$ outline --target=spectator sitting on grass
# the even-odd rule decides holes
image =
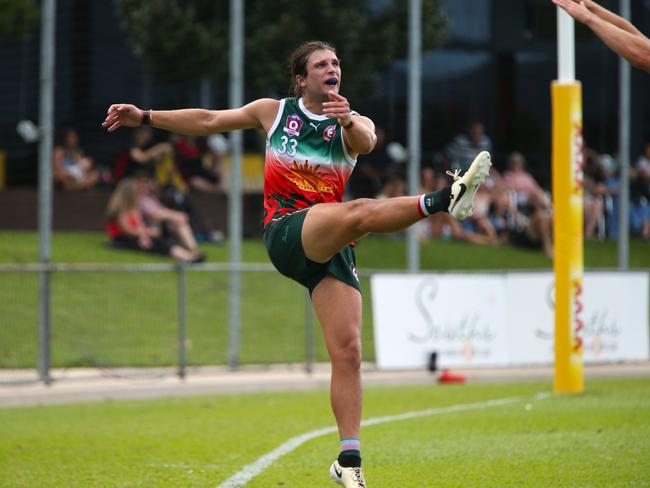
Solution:
[[[59,142],[53,149],[53,178],[54,184],[65,190],[84,190],[94,187],[100,179],[100,174],[94,167],[93,158],[86,156],[80,146],[78,133],[75,129],[69,128],[64,131]]]
[[[516,195],[512,192],[505,191],[492,193],[492,204],[490,210],[489,217],[493,227],[496,231],[500,242],[504,244],[511,244],[517,246],[531,248],[541,248],[549,258],[553,259],[552,224],[552,219],[548,212],[540,208],[534,210],[531,215],[526,215],[519,210],[516,199]]]
[[[172,237],[176,240],[181,243],[184,248],[196,254],[196,256],[202,258],[191,227],[190,227],[188,214],[184,212],[166,207],[155,195],[152,191],[153,182],[145,173],[137,174],[136,181],[137,204],[145,224],[150,227],[158,227],[163,237]]]
[[[138,206],[138,199],[135,180],[127,178],[121,181],[116,188],[110,198],[107,211],[107,231],[111,239],[111,245],[116,248],[138,250],[172,257],[182,262],[196,262],[202,260],[202,256],[196,251],[192,251],[161,237],[161,233],[159,228],[146,225]]]

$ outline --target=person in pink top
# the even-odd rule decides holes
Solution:
[[[507,163],[507,170],[503,173],[502,180],[507,189],[515,193],[517,200],[517,204],[521,206],[529,206],[535,209],[541,209],[545,210],[550,209],[550,200],[543,189],[526,169],[526,161],[523,155],[518,152],[514,152],[509,155]]]
[[[200,251],[189,223],[189,218],[187,213],[166,207],[157,197],[152,191],[153,181],[145,174],[139,174],[136,178],[137,203],[140,211],[146,224],[153,227],[159,227],[164,235],[169,235],[177,239],[182,246],[193,254],[195,262],[200,262],[204,260],[204,257]]]

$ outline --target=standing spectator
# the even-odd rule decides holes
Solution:
[[[189,250],[162,237],[159,228],[151,226],[147,226],[138,206],[138,199],[135,180],[127,178],[121,181],[116,188],[110,198],[107,211],[107,231],[111,239],[111,245],[116,248],[136,250],[168,256],[184,262],[195,262],[201,260],[200,254],[195,251]]]
[[[459,169],[466,170],[469,160],[471,162],[476,155],[482,151],[492,152],[492,142],[489,136],[486,135],[484,125],[478,121],[472,121],[468,127],[467,134],[458,134],[447,147],[446,154],[450,168],[453,170]]]
[[[65,190],[84,190],[94,187],[100,179],[100,174],[94,167],[94,163],[91,157],[86,156],[80,145],[78,133],[75,129],[69,128],[64,131],[53,151],[53,178],[54,184]]]

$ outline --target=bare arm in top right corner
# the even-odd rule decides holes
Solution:
[[[650,73],[650,40],[637,29],[628,21],[604,8],[592,0],[552,0],[554,4],[562,8],[577,21],[586,25],[611,49],[624,58],[634,66]]]
[[[601,6],[593,0],[583,0],[586,8],[592,13],[596,15],[605,21],[610,23],[623,30],[635,35],[644,35],[627,20]],[[578,0],[572,0],[576,3],[580,3]]]
[[[240,108],[223,110],[188,109],[172,110],[155,110],[150,112],[151,126],[176,133],[202,136],[234,130],[254,128],[260,128],[268,132],[274,121],[279,107],[279,101],[267,98],[256,100]],[[127,104],[114,104],[109,107],[106,118],[102,125],[109,133],[121,127],[138,127],[142,125],[143,119],[143,110],[133,105]]]

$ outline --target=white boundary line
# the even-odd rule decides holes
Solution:
[[[275,449],[260,457],[252,463],[245,466],[237,473],[220,484],[216,488],[237,488],[244,485],[271,465],[282,456],[294,450],[304,443],[314,438],[337,432],[337,427],[329,427],[308,432],[290,439]],[[386,423],[428,416],[478,409],[496,407],[522,401],[522,397],[510,397],[480,402],[454,405],[417,411],[408,412],[396,415],[371,418],[361,422],[364,427]],[[543,399],[539,394],[536,399]]]

